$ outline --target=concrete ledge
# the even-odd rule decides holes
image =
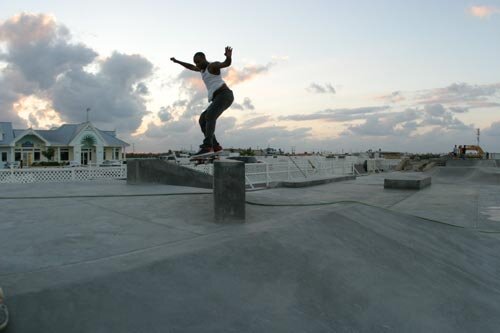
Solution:
[[[213,176],[171,163],[160,160],[148,159],[150,160],[129,160],[127,163],[127,184],[144,184],[148,183],[163,184],[181,186],[185,186],[210,189],[213,188]]]
[[[222,161],[214,161],[214,210],[216,222],[245,221],[245,200],[246,196],[245,185],[245,165],[242,161],[227,160]]]
[[[276,187],[298,188],[305,187],[320,185],[329,183],[336,182],[351,180],[355,180],[357,176],[351,175],[345,175],[341,176],[333,176],[317,178],[306,178],[298,180],[293,180],[280,182],[276,183]]]
[[[387,176],[384,180],[384,188],[401,189],[416,189],[418,190],[426,187],[431,185],[431,177],[427,175],[419,174],[415,174],[399,174]]]

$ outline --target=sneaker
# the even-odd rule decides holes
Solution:
[[[4,295],[2,290],[0,287],[0,330],[2,330],[7,326],[9,318],[8,310],[6,305],[4,303]]]
[[[214,153],[219,153],[223,152],[223,150],[222,146],[218,145],[214,145],[213,149]]]
[[[201,147],[201,149],[195,154],[190,157],[195,158],[197,158],[206,156],[214,153],[214,150],[210,147]]]

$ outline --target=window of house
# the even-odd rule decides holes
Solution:
[[[60,160],[63,161],[68,161],[69,159],[69,150],[67,149],[61,149],[60,154]]]
[[[15,161],[20,161],[21,159],[21,152],[15,152]]]
[[[117,160],[121,159],[119,157],[119,149],[116,149],[115,151],[115,155],[114,159]]]
[[[104,149],[103,154],[103,160],[106,160],[106,152]]]
[[[7,160],[7,152],[2,152],[1,155],[1,160],[2,162],[6,162]]]
[[[36,161],[40,161],[40,151],[35,151],[34,154],[34,160]]]

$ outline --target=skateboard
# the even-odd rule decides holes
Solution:
[[[217,153],[212,153],[201,156],[191,158],[190,161],[196,165],[205,164],[210,164],[219,159],[220,152],[215,152]]]

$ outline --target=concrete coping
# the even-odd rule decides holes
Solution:
[[[403,189],[416,189],[418,190],[426,187],[431,185],[431,176],[425,174],[415,173],[399,173],[395,174],[389,175],[384,179],[384,188]]]

